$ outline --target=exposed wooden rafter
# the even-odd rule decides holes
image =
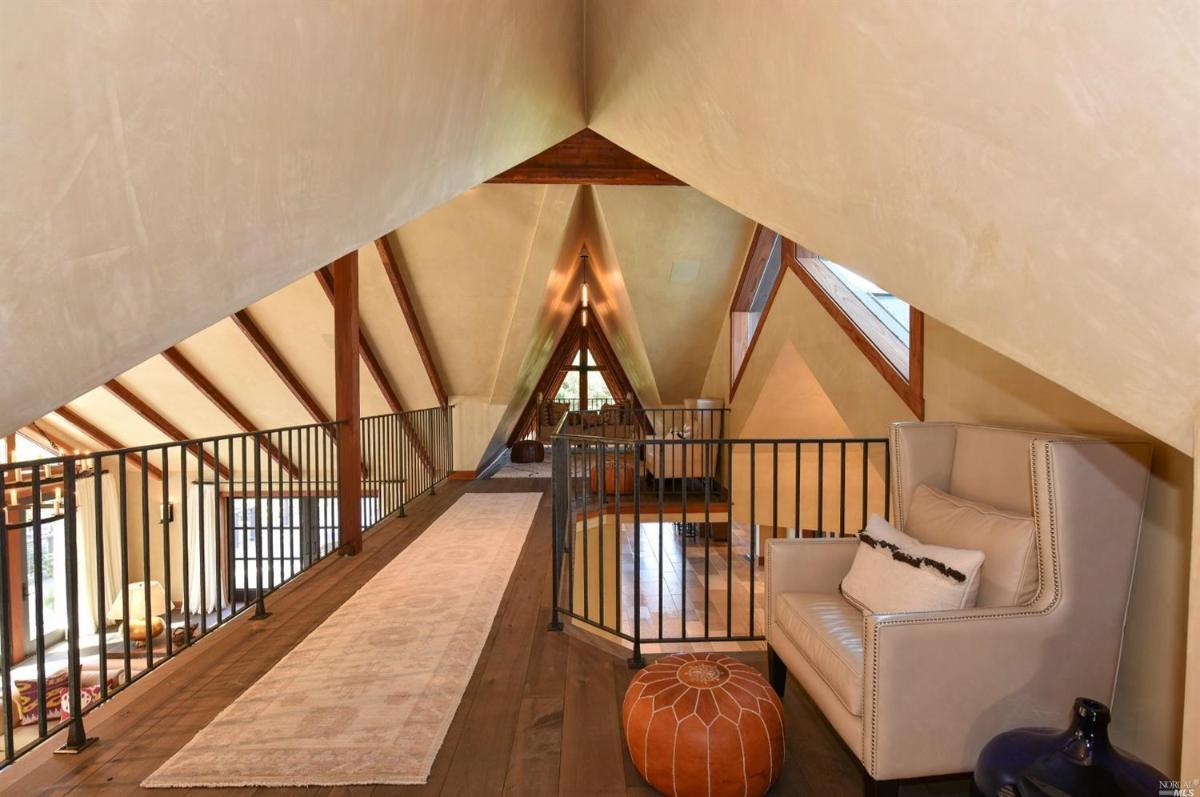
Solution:
[[[86,419],[70,408],[64,405],[53,411],[62,419],[105,448],[112,450],[121,450],[128,447]],[[142,457],[134,453],[126,454],[126,459],[131,462],[137,467],[143,467],[151,474],[161,480],[162,476],[161,469],[149,462],[143,463]]]
[[[314,422],[328,424],[331,420],[309,390],[289,366],[265,334],[255,322],[247,310],[241,310],[230,317],[293,395],[307,411]],[[334,433],[330,427],[326,427],[326,432],[333,437]]]
[[[183,442],[190,439],[184,432],[159,413],[128,388],[116,380],[110,380],[103,385],[107,390],[137,414],[174,442]],[[218,468],[218,463],[210,453],[201,446],[190,445],[189,450],[202,456],[204,462],[214,469]],[[226,464],[220,464],[219,470],[222,477],[228,478],[231,472]]]
[[[360,324],[358,328],[360,354],[364,363],[376,382],[393,412],[399,414],[404,412],[402,405],[368,339],[365,331]],[[417,430],[405,415],[402,422],[413,444],[419,459],[424,467],[429,470],[433,470],[433,462]],[[336,307],[335,285],[333,271],[326,265],[318,270],[315,275],[331,303]]]
[[[194,364],[176,347],[172,346],[162,352],[162,356],[190,383],[216,406],[243,432],[253,432],[258,429],[247,416],[216,386],[204,376]],[[300,471],[276,445],[268,440],[262,440],[262,447],[274,459],[294,478],[300,476]]]
[[[622,148],[590,129],[586,128],[518,165],[490,179],[490,183],[576,184],[676,186],[685,185],[683,182]]]
[[[365,330],[359,325],[359,346],[362,359],[388,404],[392,412],[399,413],[404,411],[403,406],[369,340]],[[329,267],[325,266],[318,270],[315,275],[331,303],[335,304],[334,283],[333,274]]]
[[[448,398],[431,351],[424,336],[416,310],[403,279],[398,258],[386,235],[376,240],[376,245],[384,268],[408,326],[415,345],[423,363],[432,388],[440,405],[444,406],[448,405]]]

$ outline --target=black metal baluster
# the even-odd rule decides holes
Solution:
[[[845,523],[846,507],[846,454],[847,450],[846,441],[842,440],[839,444],[839,457],[840,461],[839,466],[840,471],[839,480],[839,537],[844,537],[846,529]]]
[[[687,553],[688,527],[687,512],[688,484],[692,461],[687,440],[681,440],[678,444],[680,448],[682,469],[680,474],[681,490],[680,504],[681,508],[680,543],[680,583],[681,589],[679,605],[680,611],[680,639],[687,640],[686,620],[687,616],[687,570],[688,562]]]
[[[868,494],[869,490],[868,477],[869,441],[865,441],[861,444],[862,448],[862,471],[861,475],[862,481],[861,512],[860,518],[861,520],[860,530],[866,527],[868,519]]]
[[[143,622],[144,626],[143,642],[146,653],[147,671],[154,667],[152,630],[153,626],[151,591],[152,574],[150,552],[148,474],[150,459],[150,448],[142,448],[140,452],[142,467],[140,472],[141,484],[142,553],[142,588],[144,608]]]
[[[801,523],[801,484],[802,462],[802,446],[801,442],[795,442],[795,480],[794,511],[795,515],[794,524],[795,537],[799,538],[803,537],[803,533]]]
[[[633,613],[634,630],[633,635],[633,655],[629,662],[631,668],[639,668],[645,666],[641,651],[641,581],[640,576],[641,554],[641,499],[643,447],[635,443],[633,448],[634,466],[633,520],[634,528],[633,544],[634,562],[633,574],[634,584]]]
[[[129,596],[128,527],[128,500],[127,457],[119,456],[119,513],[121,533],[119,550],[120,554],[121,582],[120,586],[121,592],[124,684],[128,685],[132,679],[131,666],[131,643],[129,626],[130,610]]]
[[[43,572],[44,561],[42,531],[42,467],[33,466],[31,477],[32,527],[33,538],[35,621],[34,633],[35,638],[39,717],[38,718],[38,738],[47,737],[47,703],[45,662]]]
[[[10,764],[15,758],[12,671],[15,661],[11,618],[14,608],[11,601],[12,594],[9,529],[8,522],[8,509],[5,505],[0,512],[0,591],[0,646],[2,646],[3,660],[4,737],[5,743],[4,765]],[[6,483],[8,472],[15,472],[19,481],[19,470],[0,468],[0,484]],[[18,526],[17,531],[23,535],[23,528]]]
[[[657,504],[658,526],[658,580],[657,584],[658,610],[658,639],[662,640],[664,636],[664,593],[665,589],[664,566],[665,551],[664,540],[664,517],[666,466],[665,443],[660,442],[657,466],[658,487]]]
[[[824,529],[824,504],[825,492],[824,471],[825,457],[824,448],[825,444],[822,440],[817,443],[818,449],[818,473],[817,477],[818,485],[818,505],[817,509],[818,517],[817,526],[818,536],[823,538],[825,536]]]
[[[169,475],[170,467],[168,453],[169,448],[165,445],[159,449],[162,474],[161,483],[162,491],[160,509],[160,519],[163,541],[164,585],[167,615],[165,622],[165,637],[166,658],[173,656],[173,640],[172,623],[174,614],[173,610],[172,569],[170,536]]]
[[[96,454],[92,459],[94,518],[94,542],[96,554],[96,603],[98,650],[98,664],[100,675],[100,692],[102,700],[107,699],[109,695],[107,649],[107,612],[109,607],[106,598],[106,578],[103,504],[102,477],[102,458]],[[0,542],[6,542],[6,537],[0,536]],[[8,595],[7,589],[4,594]]]
[[[187,477],[187,452],[185,447],[179,445],[181,516],[182,596],[182,609],[184,645],[189,647],[192,642],[191,625],[191,609],[190,588],[191,584],[190,567],[189,519],[188,515],[189,505],[189,487]],[[204,448],[202,442],[200,448],[203,454]],[[202,455],[198,461],[204,461]],[[203,509],[202,502],[199,508]]]
[[[733,493],[734,489],[733,472],[734,444],[730,442],[725,444],[725,458],[727,462],[727,484],[726,488],[728,531],[727,535],[726,582],[726,638],[732,638],[733,634],[732,589],[732,575],[735,563],[733,543],[734,539],[734,506]]]
[[[87,738],[83,722],[80,650],[81,645],[79,615],[78,529],[76,507],[76,464],[74,460],[64,460],[63,467],[65,561],[67,625],[67,656],[68,688],[71,712],[66,743],[57,752],[77,753],[96,740]]]
[[[751,533],[750,537],[749,580],[749,627],[748,636],[754,636],[755,582],[758,556],[757,552],[759,532],[756,520],[756,443],[750,442],[750,522]]]
[[[703,451],[704,501],[704,541],[705,545],[704,560],[704,639],[710,639],[711,577],[711,560],[710,553],[712,534],[711,505],[712,470],[711,451],[711,442],[705,442]]]
[[[260,621],[270,615],[265,611],[264,590],[263,553],[262,502],[261,443],[256,434],[255,438],[254,471],[254,486],[256,509],[255,515],[256,557],[257,561],[256,578],[256,597],[255,612],[251,619]],[[271,521],[268,508],[268,523]]]

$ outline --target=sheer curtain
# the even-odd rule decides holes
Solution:
[[[192,611],[212,612],[228,605],[225,593],[225,580],[222,576],[220,564],[228,558],[228,551],[221,551],[220,513],[216,510],[218,498],[214,484],[189,484],[189,494],[187,540],[189,559],[189,588],[188,603]],[[203,539],[203,562],[201,555],[202,535]],[[203,584],[203,606],[201,594]]]
[[[119,499],[117,488],[111,474],[103,472],[100,476],[101,497],[100,518],[96,511],[95,475],[78,479],[76,483],[77,531],[77,549],[79,577],[79,620],[81,632],[88,633],[98,631],[101,603],[106,611],[121,592],[121,572],[119,556],[121,535]],[[103,546],[103,571],[98,568],[100,546]]]

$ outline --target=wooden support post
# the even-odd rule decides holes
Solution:
[[[335,345],[336,417],[340,421],[338,453],[339,509],[343,551],[350,556],[362,551],[361,500],[362,465],[360,443],[360,376],[359,372],[360,340],[358,305],[358,256],[355,250],[335,261],[332,268],[334,279],[334,329]]]
[[[0,542],[9,547],[9,564],[8,583],[9,587],[8,604],[10,611],[10,621],[12,652],[11,657],[13,662],[20,662],[25,656],[24,641],[26,637],[23,596],[22,552],[25,544],[25,532],[21,530],[6,532],[8,538]],[[13,432],[3,439],[3,455],[0,462],[10,463],[18,460],[15,453],[16,436]],[[7,505],[8,495],[4,494],[0,499],[0,505],[5,513],[6,523],[16,524],[23,520],[20,511]]]

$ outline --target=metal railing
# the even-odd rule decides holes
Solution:
[[[253,620],[268,617],[266,598],[341,547],[344,538],[339,519],[340,478],[337,451],[345,421],[289,427],[0,465],[4,512],[0,513],[0,651],[3,680],[3,765],[7,765],[43,741],[66,730],[65,750],[77,751],[88,744],[84,716],[202,638],[251,609]],[[362,492],[364,528],[402,511],[405,504],[433,490],[449,474],[453,429],[448,407],[363,418],[360,429],[364,469]]]
[[[560,628],[562,615],[633,647],[632,663],[641,664],[643,644],[738,643],[764,639],[763,540],[769,537],[845,536],[863,528],[871,514],[890,515],[891,472],[887,438],[739,439],[658,437],[632,440],[560,433],[552,442],[553,532],[553,628]]]
[[[440,406],[400,413],[363,417],[360,423],[360,443],[363,465],[362,490],[364,498],[362,520],[364,532],[394,514],[403,517],[407,503],[427,493],[434,494],[437,486],[450,475],[453,447],[452,406]]]

